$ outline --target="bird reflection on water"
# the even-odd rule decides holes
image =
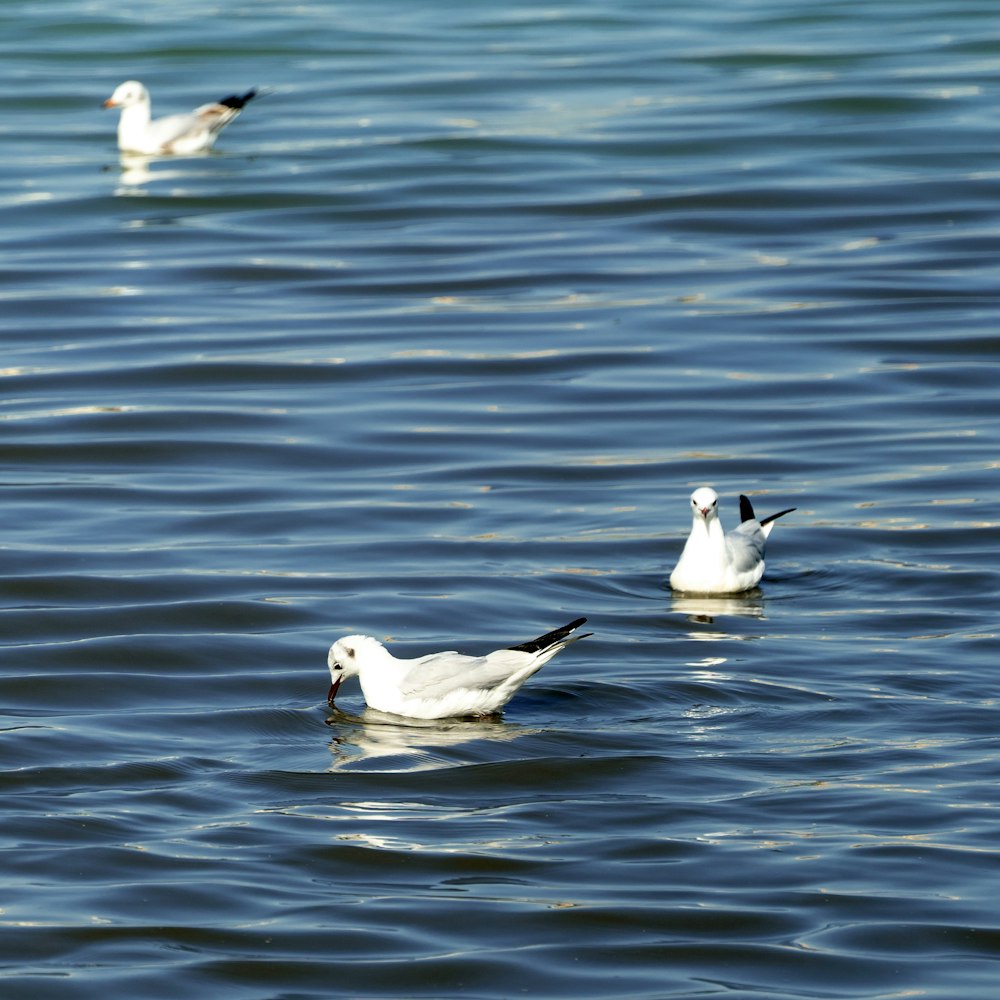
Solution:
[[[156,181],[169,181],[175,183],[182,179],[190,179],[196,176],[207,176],[207,171],[194,168],[194,163],[217,159],[221,155],[209,152],[192,154],[181,157],[167,157],[128,152],[122,152],[119,156],[119,164],[120,170],[119,185],[115,190],[115,195],[127,195],[144,194],[143,186]]]
[[[688,617],[688,621],[713,625],[717,618],[728,616],[761,619],[766,618],[764,594],[759,588],[741,594],[728,596],[690,595],[676,592],[672,597],[670,609]]]
[[[335,733],[329,745],[333,759],[329,770],[357,768],[387,771],[415,771],[454,766],[455,762],[448,753],[453,749],[477,741],[511,741],[539,731],[532,728],[505,722],[499,713],[487,717],[434,720],[411,719],[385,713],[366,707],[358,715],[335,707],[325,721]]]

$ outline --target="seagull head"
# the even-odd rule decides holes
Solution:
[[[149,101],[149,96],[145,87],[139,81],[129,80],[119,85],[110,97],[104,103],[104,107],[108,108],[117,107],[125,108]]]
[[[331,677],[331,686],[328,693],[328,702],[332,704],[343,681],[359,674],[364,663],[371,660],[380,651],[384,654],[388,655],[383,645],[373,637],[361,635],[352,635],[341,638],[332,644],[328,656],[328,665]]]
[[[700,521],[707,523],[718,517],[718,495],[714,490],[708,487],[700,487],[693,492],[690,499],[692,510],[693,519],[696,523]]]

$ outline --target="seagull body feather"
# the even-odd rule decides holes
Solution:
[[[670,585],[674,590],[700,594],[732,594],[754,589],[762,578],[765,568],[764,555],[766,541],[777,519],[795,509],[791,508],[760,520],[755,517],[750,501],[744,496],[740,497],[742,522],[738,527],[727,535],[718,516],[718,495],[709,487],[700,487],[691,495],[692,513],[692,528],[678,562],[670,576]]]
[[[202,105],[189,113],[169,115],[155,120],[151,118],[151,100],[147,90],[139,81],[130,80],[118,86],[110,98],[103,103],[105,107],[121,109],[117,132],[119,147],[121,151],[149,155],[192,155],[205,152],[212,148],[219,132],[241,112],[242,108],[258,93],[254,88],[242,95],[231,95],[218,101]]]
[[[492,714],[500,710],[513,696],[525,681],[568,644],[584,637],[570,634],[587,620],[581,618],[563,627],[522,645],[493,651],[483,656],[472,656],[449,650],[410,659],[395,658],[378,640],[370,636],[354,635],[339,639],[331,647],[327,658],[332,681],[328,701],[332,704],[343,681],[353,676],[358,677],[366,703],[377,711],[423,719]]]

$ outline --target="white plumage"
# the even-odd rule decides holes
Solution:
[[[331,684],[327,701],[332,705],[343,680],[358,676],[366,703],[377,711],[423,719],[492,714],[500,710],[529,678],[568,644],[586,636],[570,636],[586,619],[580,618],[565,626],[523,644],[494,651],[483,656],[471,656],[452,651],[433,653],[411,659],[397,659],[375,637],[360,635],[347,636],[333,643],[328,656]]]
[[[740,495],[741,524],[727,535],[724,531],[718,513],[718,495],[710,487],[702,487],[691,493],[692,528],[679,560],[670,577],[670,585],[675,591],[703,594],[733,594],[753,589],[763,577],[765,543],[777,518],[794,510],[790,508],[758,521],[748,498]]]
[[[186,114],[176,114],[153,120],[151,116],[151,102],[147,88],[137,81],[131,80],[120,84],[104,103],[104,107],[121,109],[117,132],[119,147],[121,151],[149,155],[189,155],[206,152],[211,148],[220,130],[236,117],[242,109],[257,93],[254,88],[242,95],[231,95],[216,102],[203,105]]]

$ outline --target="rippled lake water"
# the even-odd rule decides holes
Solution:
[[[6,4],[1,45],[0,462],[1,995],[6,999],[449,997],[995,998],[999,974],[997,617],[1000,13],[983,0],[871,2],[456,4],[70,3]],[[326,648],[347,631],[378,635],[404,656],[456,645],[473,652],[527,639],[582,614],[595,634],[548,663],[497,719],[412,723],[366,712],[356,685],[327,709]],[[688,531],[687,495],[701,483],[718,488],[730,527],[744,491],[762,514],[795,505],[774,530],[760,592],[718,601],[673,597],[664,583]],[[205,158],[120,162],[105,98],[125,78],[141,78],[164,114],[256,85],[265,89]]]

